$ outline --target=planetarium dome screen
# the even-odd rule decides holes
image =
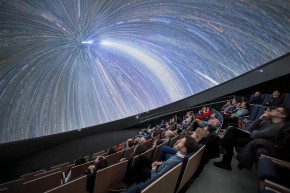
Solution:
[[[1,143],[9,142],[69,131],[109,122],[151,110],[185,98],[220,84],[256,68],[290,51],[290,1],[266,0],[262,1],[190,0],[0,0],[0,123]]]

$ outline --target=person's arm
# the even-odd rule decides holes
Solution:
[[[157,166],[154,170],[154,168],[152,168],[151,173],[151,178],[156,177],[154,176],[160,175],[160,176],[162,175],[174,167],[178,162],[163,162],[162,166],[158,166],[163,168],[159,169],[159,167],[157,170]]]
[[[242,117],[248,114],[249,111],[246,109],[241,109],[234,114],[232,114],[232,117]]]
[[[260,130],[256,130],[252,132],[251,136],[253,139],[260,138],[266,138],[264,139],[274,138],[278,137],[280,129],[282,128],[282,125],[272,125],[274,124],[271,125],[264,129]]]

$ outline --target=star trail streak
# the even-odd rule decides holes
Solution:
[[[74,130],[115,120],[145,112],[187,97],[224,82],[253,69],[290,51],[290,1],[267,0],[263,1],[195,0],[40,0],[0,0],[0,143],[9,142]]]

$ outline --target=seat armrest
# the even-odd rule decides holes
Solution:
[[[265,179],[264,185],[266,186],[264,187],[267,187],[276,191],[286,193],[290,193],[290,189],[286,187],[276,183],[269,180]]]
[[[274,158],[270,156],[264,155],[262,153],[261,157],[263,158],[263,157],[271,159],[271,160],[275,165],[286,168],[286,169],[290,169],[290,163],[276,158]]]

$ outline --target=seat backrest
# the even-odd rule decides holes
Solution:
[[[185,137],[186,133],[186,131],[182,131],[179,135],[179,139],[181,139]]]
[[[93,160],[98,156],[100,156],[106,154],[106,150],[102,150],[102,151],[97,152],[92,155],[92,160]]]
[[[40,170],[33,172],[25,174],[20,176],[20,178],[24,178],[30,180],[28,179],[32,179],[34,175],[39,174],[45,172],[45,170],[43,169],[41,170]]]
[[[251,110],[250,108],[249,116],[248,120],[252,121],[255,120],[258,110],[260,106],[261,105],[252,105]]]
[[[6,188],[0,189],[0,193],[9,193],[9,191],[7,187]]]
[[[152,139],[148,139],[148,140],[143,143],[142,143],[146,148],[150,148],[152,144]]]
[[[83,176],[67,183],[52,189],[44,193],[74,193],[72,192],[81,193],[86,193],[86,187],[87,179],[87,175]]]
[[[121,151],[117,152],[113,154],[105,156],[106,159],[108,163],[108,165],[111,165],[116,163],[119,162],[121,157],[122,157],[123,153],[124,152]]]
[[[78,178],[84,175],[85,175],[86,170],[88,167],[89,166],[94,164],[93,160],[92,162],[87,162],[83,164],[78,165],[71,167],[71,176],[69,180],[70,180],[70,181]]]
[[[141,191],[141,193],[150,193],[154,192],[165,193],[174,193],[174,189],[176,185],[177,180],[181,170],[182,164],[183,163],[180,163],[174,167],[163,175],[161,176]]]
[[[272,95],[273,94],[264,94],[264,98],[262,104],[264,105],[271,99]]]
[[[25,180],[25,178],[20,178],[22,179],[19,179],[7,182],[0,185],[0,189],[3,189],[8,188],[9,192],[17,193],[21,193],[22,191],[22,184]]]
[[[156,161],[160,159],[161,154],[161,150],[162,146],[166,145],[168,142],[165,142],[161,144],[156,147],[154,152],[153,155],[153,160]]]
[[[125,150],[124,158],[128,158],[127,159],[131,158],[131,154],[133,153],[135,147],[134,146],[132,147],[128,148],[130,149]]]
[[[143,156],[148,158],[152,158],[152,153],[153,155],[154,148],[151,148],[149,149],[140,155],[144,155]]]
[[[283,107],[287,109],[290,109],[290,93],[286,93],[283,101]]]
[[[60,168],[56,168],[54,169],[50,169],[52,170],[45,171],[41,173],[38,173],[32,176],[30,175],[25,177],[25,181],[31,181],[31,180],[39,178],[43,176],[47,176],[48,175],[62,170]]]
[[[109,193],[109,187],[122,181],[125,175],[127,168],[128,164],[128,160],[127,160],[115,164],[103,169],[97,171],[96,174],[95,184],[94,193]]]
[[[264,110],[265,111],[267,107],[265,106],[259,106],[256,116],[254,120],[260,119],[258,118],[260,117],[264,114]]]
[[[41,177],[27,182],[24,182],[22,186],[22,192],[37,193],[45,192],[46,191],[54,188],[61,185],[61,181],[62,173],[63,172],[59,171],[58,172],[50,174],[46,176]]]
[[[201,148],[190,157],[189,157],[185,167],[184,172],[181,172],[176,188],[177,192],[179,192],[191,178],[193,176],[197,169],[201,160],[205,147],[205,145],[204,144]]]
[[[67,162],[62,164],[56,165],[51,167],[50,170],[54,169],[58,169],[57,168],[61,170],[62,172],[66,172],[67,166],[71,163]]]
[[[178,134],[177,136],[175,136],[170,139],[169,146],[172,147],[173,147],[173,146],[177,141],[179,138]]]

